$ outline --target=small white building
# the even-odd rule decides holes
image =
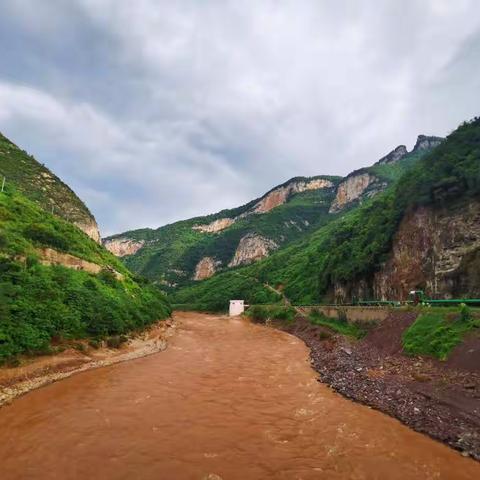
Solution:
[[[238,316],[242,314],[244,312],[245,308],[244,300],[230,300],[229,315],[230,316]]]

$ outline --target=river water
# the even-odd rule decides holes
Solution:
[[[0,476],[1,480],[20,479],[153,479],[157,480],[342,479],[370,480],[449,479],[480,479],[480,465],[437,442],[410,430],[392,418],[342,398],[317,381],[315,372],[310,368],[307,349],[301,341],[284,333],[236,319],[195,314],[178,314],[179,332],[172,338],[167,351],[137,360],[80,374],[32,392],[0,410]]]

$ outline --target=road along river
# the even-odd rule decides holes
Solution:
[[[137,360],[86,372],[29,393],[0,410],[0,476],[1,480],[20,479],[136,479],[174,480],[363,479],[400,480],[419,479],[480,479],[480,463],[463,457],[447,447],[409,429],[390,417],[345,399],[318,382],[309,362],[308,349],[299,339],[277,330],[250,324],[246,320],[190,313],[176,314],[178,334],[172,338],[166,351]]]

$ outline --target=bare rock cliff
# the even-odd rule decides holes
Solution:
[[[395,148],[395,149],[385,156],[378,161],[377,164],[390,164],[395,163],[400,160],[406,155],[408,154],[408,151],[406,147],[407,146],[401,145]]]
[[[227,228],[232,225],[235,221],[235,219],[227,218],[222,218],[214,221],[209,224],[201,225],[194,225],[192,228],[199,231],[203,233],[215,233],[223,230]]]
[[[335,213],[343,209],[347,205],[352,202],[359,199],[370,187],[378,182],[378,178],[375,176],[367,172],[360,172],[349,175],[341,182],[338,187],[336,196],[329,210],[330,213]],[[379,191],[385,186],[379,183],[377,191]]]
[[[118,238],[108,239],[103,242],[106,249],[118,257],[122,257],[134,254],[144,246],[145,242],[143,239],[138,241],[126,238]]]
[[[333,183],[329,180],[320,178],[321,179],[314,179],[307,181],[297,181],[276,189],[270,192],[255,205],[253,211],[255,213],[265,213],[285,203],[290,195],[310,190],[315,190],[333,187]]]
[[[228,265],[230,267],[237,267],[235,266],[250,264],[268,256],[272,251],[278,248],[278,245],[273,241],[265,237],[255,234],[250,233],[241,238],[233,258]]]
[[[374,288],[376,296],[384,298],[395,296],[404,300],[411,289],[419,288],[425,290],[427,294],[433,297],[447,298],[453,295],[478,295],[480,287],[477,282],[472,282],[471,275],[475,272],[467,273],[469,257],[473,262],[480,249],[480,202],[477,200],[451,210],[422,207],[404,217],[394,240],[391,257],[374,279]]]
[[[419,135],[417,139],[417,141],[413,149],[413,152],[421,150],[426,150],[434,148],[439,145],[445,140],[441,137],[431,136]]]
[[[92,218],[91,220],[85,221],[77,221],[72,223],[80,229],[96,242],[101,244],[101,237],[99,229],[96,221]]]
[[[217,268],[222,262],[218,261],[211,257],[205,257],[200,260],[196,266],[193,278],[193,280],[198,281],[203,280],[209,278],[215,274],[217,270]]]
[[[480,200],[472,200],[466,205],[458,205],[453,208],[420,207],[406,215],[400,224],[394,239],[389,258],[372,277],[360,279],[351,284],[335,284],[333,294],[338,301],[350,301],[353,297],[367,299],[406,300],[411,289],[422,289],[430,297],[445,298],[480,295]]]
[[[65,253],[49,248],[42,248],[37,251],[40,256],[40,262],[44,265],[61,265],[67,268],[85,271],[89,273],[96,274],[100,273],[105,267],[69,254]],[[124,279],[124,275],[113,269],[110,269],[119,281]]]

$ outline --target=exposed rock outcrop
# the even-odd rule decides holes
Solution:
[[[413,152],[421,150],[428,150],[436,147],[441,144],[445,139],[441,137],[431,136],[419,135],[417,139],[416,143],[412,151]]]
[[[406,155],[408,154],[408,151],[405,145],[400,145],[388,154],[380,159],[376,164],[390,164],[395,163],[400,160]]]
[[[72,189],[44,165],[40,163],[1,134],[0,135],[0,171],[7,180],[7,186],[11,184],[28,198],[36,203],[48,212],[52,213],[77,226],[96,242],[100,244],[101,240],[98,226],[93,215]]]
[[[270,192],[264,197],[254,206],[253,211],[255,213],[265,213],[285,203],[291,194],[300,193],[309,190],[316,190],[326,188],[330,188],[334,186],[330,180],[319,178],[305,181],[295,181],[281,187],[277,188]]]
[[[418,207],[415,211],[407,213],[400,224],[393,241],[390,257],[374,275],[368,278],[359,279],[351,284],[336,283],[333,294],[338,301],[350,301],[353,297],[360,298],[391,299],[406,300],[411,289],[422,289],[432,298],[450,298],[454,296],[465,296],[476,297],[480,295],[480,201],[474,200],[467,205],[458,205],[453,208]]]
[[[144,246],[145,242],[144,240],[135,240],[121,237],[106,240],[105,239],[103,243],[106,249],[118,257],[122,257],[135,254],[139,250]]]
[[[348,204],[359,199],[369,188],[371,195],[385,188],[386,184],[380,183],[378,178],[376,176],[364,171],[358,171],[348,176],[339,184],[336,196],[329,210],[330,213],[335,213],[343,209]],[[371,191],[371,188],[375,183],[377,188]]]
[[[472,282],[472,275],[479,276],[473,271],[467,274],[465,260],[470,257],[472,264],[480,247],[480,201],[472,201],[466,206],[457,206],[454,210],[443,208],[421,207],[405,216],[394,238],[391,257],[374,277],[374,294],[380,298],[398,298],[405,299],[411,289],[418,288],[424,289],[428,295],[448,298],[455,294],[464,295],[479,295],[480,286],[476,280]]]
[[[61,265],[68,268],[85,271],[89,273],[96,274],[100,273],[105,267],[92,262],[87,261],[78,257],[49,248],[42,248],[37,250],[40,257],[40,263],[44,265]],[[124,275],[109,267],[109,270],[113,272],[118,280],[124,280]]]
[[[215,274],[219,265],[221,265],[221,262],[214,259],[214,258],[206,256],[201,259],[196,266],[193,278],[193,280],[198,281],[203,280],[209,278]]]
[[[273,241],[260,235],[250,233],[241,238],[234,256],[228,266],[233,267],[249,264],[257,261],[268,256],[272,251],[278,248],[278,245]]]
[[[101,237],[99,229],[97,224],[95,220],[92,218],[91,220],[87,221],[78,222],[74,222],[74,225],[78,227],[80,229],[96,242],[101,244]]]
[[[232,225],[235,221],[235,219],[227,218],[220,218],[208,224],[202,225],[194,225],[192,228],[195,230],[201,231],[203,233],[215,233],[223,230],[227,228]]]

